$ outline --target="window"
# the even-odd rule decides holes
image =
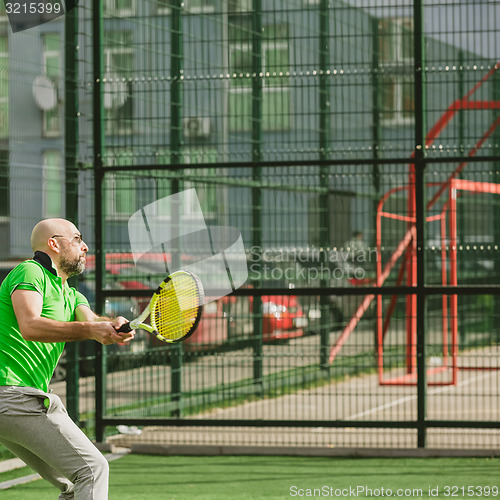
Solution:
[[[413,19],[403,18],[405,19],[383,19],[379,20],[378,47],[379,65],[383,71],[380,81],[381,97],[380,103],[382,115],[382,123],[390,125],[409,124],[413,123],[414,115],[413,59]]]
[[[215,8],[214,3],[215,0],[185,0],[182,2],[183,6],[182,8],[184,13],[188,13],[195,14],[201,13],[214,12]],[[158,13],[163,14],[171,14],[172,5],[174,4],[178,5],[178,0],[156,0],[156,9]]]
[[[129,217],[136,211],[136,206],[135,179],[128,173],[116,173],[107,177],[106,188],[107,210],[105,215],[112,217],[112,218]]]
[[[56,33],[42,35],[43,51],[42,71],[54,82],[57,89],[58,83],[62,76],[62,59],[60,35]],[[43,115],[43,136],[56,136],[61,134],[62,123],[61,116],[61,107],[59,103],[51,110],[42,111]]]
[[[108,32],[105,37],[104,60],[104,76],[109,83],[104,85],[104,117],[107,135],[128,134],[133,133],[133,90],[131,81],[129,81],[133,71],[134,57],[134,50],[131,32]]]
[[[9,136],[9,93],[8,48],[8,37],[3,35],[0,39],[0,137],[5,138]]]
[[[135,0],[105,0],[104,7],[104,15],[120,17],[129,17],[134,15],[136,9]]]
[[[64,195],[65,191],[64,186],[64,173],[62,163],[62,156],[60,151],[46,151],[43,156],[43,211],[44,217],[60,217],[64,215]]]
[[[209,146],[203,146],[201,147],[187,147],[183,150],[182,157],[182,161],[186,166],[183,170],[183,177],[196,176],[197,180],[186,180],[182,181],[182,189],[187,190],[191,188],[196,188],[199,201],[203,212],[208,217],[214,215],[217,211],[217,197],[215,185],[210,183],[205,184],[199,176],[203,175],[211,178],[216,178],[218,174],[216,168],[204,170],[202,175],[199,170],[191,169],[187,168],[190,164],[207,163],[212,163],[217,164],[217,149]],[[155,179],[154,201],[159,200],[172,194],[172,179],[160,176]],[[159,150],[157,156],[157,164],[170,164],[170,150]]]
[[[262,83],[262,130],[281,130],[290,128],[290,121],[289,52],[288,24],[264,26],[261,57],[263,78]],[[252,37],[250,21],[246,16],[234,16],[230,22],[229,29],[229,51],[230,87],[229,104],[230,118],[229,123],[231,132],[251,131],[252,103]]]
[[[113,219],[123,219],[128,218],[142,207],[159,200],[172,194],[172,178],[165,176],[137,175],[137,172],[113,172],[106,175],[105,193],[106,205],[106,216]],[[217,211],[217,195],[215,186],[207,181],[206,185],[201,178],[198,170],[190,170],[187,165],[199,163],[210,163],[217,164],[217,149],[210,147],[203,147],[199,148],[186,148],[183,153],[183,160],[186,166],[182,174],[187,177],[192,176],[197,178],[193,181],[189,180],[182,181],[182,190],[197,188],[198,197],[204,214],[209,217],[214,215]],[[107,166],[128,166],[134,165],[134,158],[132,150],[125,148],[114,148],[107,160]],[[168,164],[170,160],[170,150],[158,150],[157,164]],[[217,173],[215,168],[203,173],[211,179],[216,178]],[[161,213],[160,216],[169,216],[169,213]]]
[[[154,196],[155,196],[154,200],[158,200],[171,194],[172,194],[172,182],[170,178],[161,176],[161,175],[156,179],[156,183]],[[170,164],[170,150],[161,148],[159,148],[156,153],[155,159],[155,163],[159,165],[166,165]]]
[[[252,12],[252,0],[228,0],[228,12],[231,13],[240,13],[245,12],[249,13]]]
[[[200,203],[201,208],[205,217],[209,218],[217,213],[217,208],[218,204],[216,186],[212,183],[205,184],[202,180],[197,179],[193,181],[185,181],[183,187],[186,190],[193,188],[197,188],[197,199],[192,203]],[[204,148],[187,148],[184,152],[184,161],[186,165],[190,164],[205,163],[217,163],[217,149],[210,147]],[[207,170],[203,170],[203,174],[199,171],[186,168],[183,175],[190,176],[197,176],[202,175],[213,179],[217,178],[218,174],[215,168],[211,168]],[[191,207],[191,213],[195,213],[196,209],[196,204]]]
[[[113,218],[130,217],[136,210],[136,181],[133,173],[127,172],[118,172],[106,175],[106,183],[105,187],[106,191],[105,197],[106,201],[106,215]],[[133,164],[133,156],[131,151],[127,149],[122,149],[119,151],[115,151],[108,164],[111,166],[127,166]]]

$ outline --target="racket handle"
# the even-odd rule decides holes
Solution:
[[[131,327],[131,322],[128,322],[124,324],[118,329],[117,328],[117,332],[123,333],[127,333],[133,330],[132,325]]]

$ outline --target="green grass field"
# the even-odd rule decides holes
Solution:
[[[129,455],[111,463],[110,500],[200,499],[205,500],[253,499],[264,498],[269,499],[327,497],[335,498],[352,497],[364,498],[392,496],[402,498],[439,498],[500,497],[500,459],[490,458],[399,458],[387,459],[365,458],[326,458],[304,457],[256,456],[178,457]],[[59,493],[49,484],[41,479],[0,492],[1,500],[41,500],[56,499]],[[0,482],[33,472],[26,469],[0,474]]]

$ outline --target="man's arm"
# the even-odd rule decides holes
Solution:
[[[77,311],[77,317],[80,321],[69,322],[59,321],[41,317],[43,302],[42,296],[37,291],[17,289],[13,292],[11,297],[14,310],[19,326],[21,334],[25,340],[43,342],[65,342],[92,339],[106,345],[130,340],[134,336],[133,332],[127,333],[119,333],[115,330],[125,322],[124,318],[117,318],[113,320],[97,317],[87,306],[78,306]]]
[[[76,309],[75,314],[75,320],[82,322],[110,322],[117,331],[124,324],[128,323],[127,319],[121,316],[114,318],[107,317],[98,315],[87,305],[80,304]],[[127,341],[132,340],[133,336],[123,341]]]
[[[76,309],[75,314],[75,320],[79,322],[88,322],[105,321],[112,322],[116,329],[118,328],[128,321],[124,318],[120,316],[120,317],[113,318],[101,316],[98,315],[87,305],[80,304]]]

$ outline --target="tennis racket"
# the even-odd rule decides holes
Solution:
[[[179,342],[187,338],[196,330],[201,317],[204,300],[204,293],[202,283],[196,275],[190,272],[180,270],[171,274],[162,282],[154,293],[148,305],[137,318],[121,326],[117,331],[122,332],[128,332],[134,329],[142,329],[154,335],[161,341],[169,343]],[[150,315],[150,324],[144,323]]]

